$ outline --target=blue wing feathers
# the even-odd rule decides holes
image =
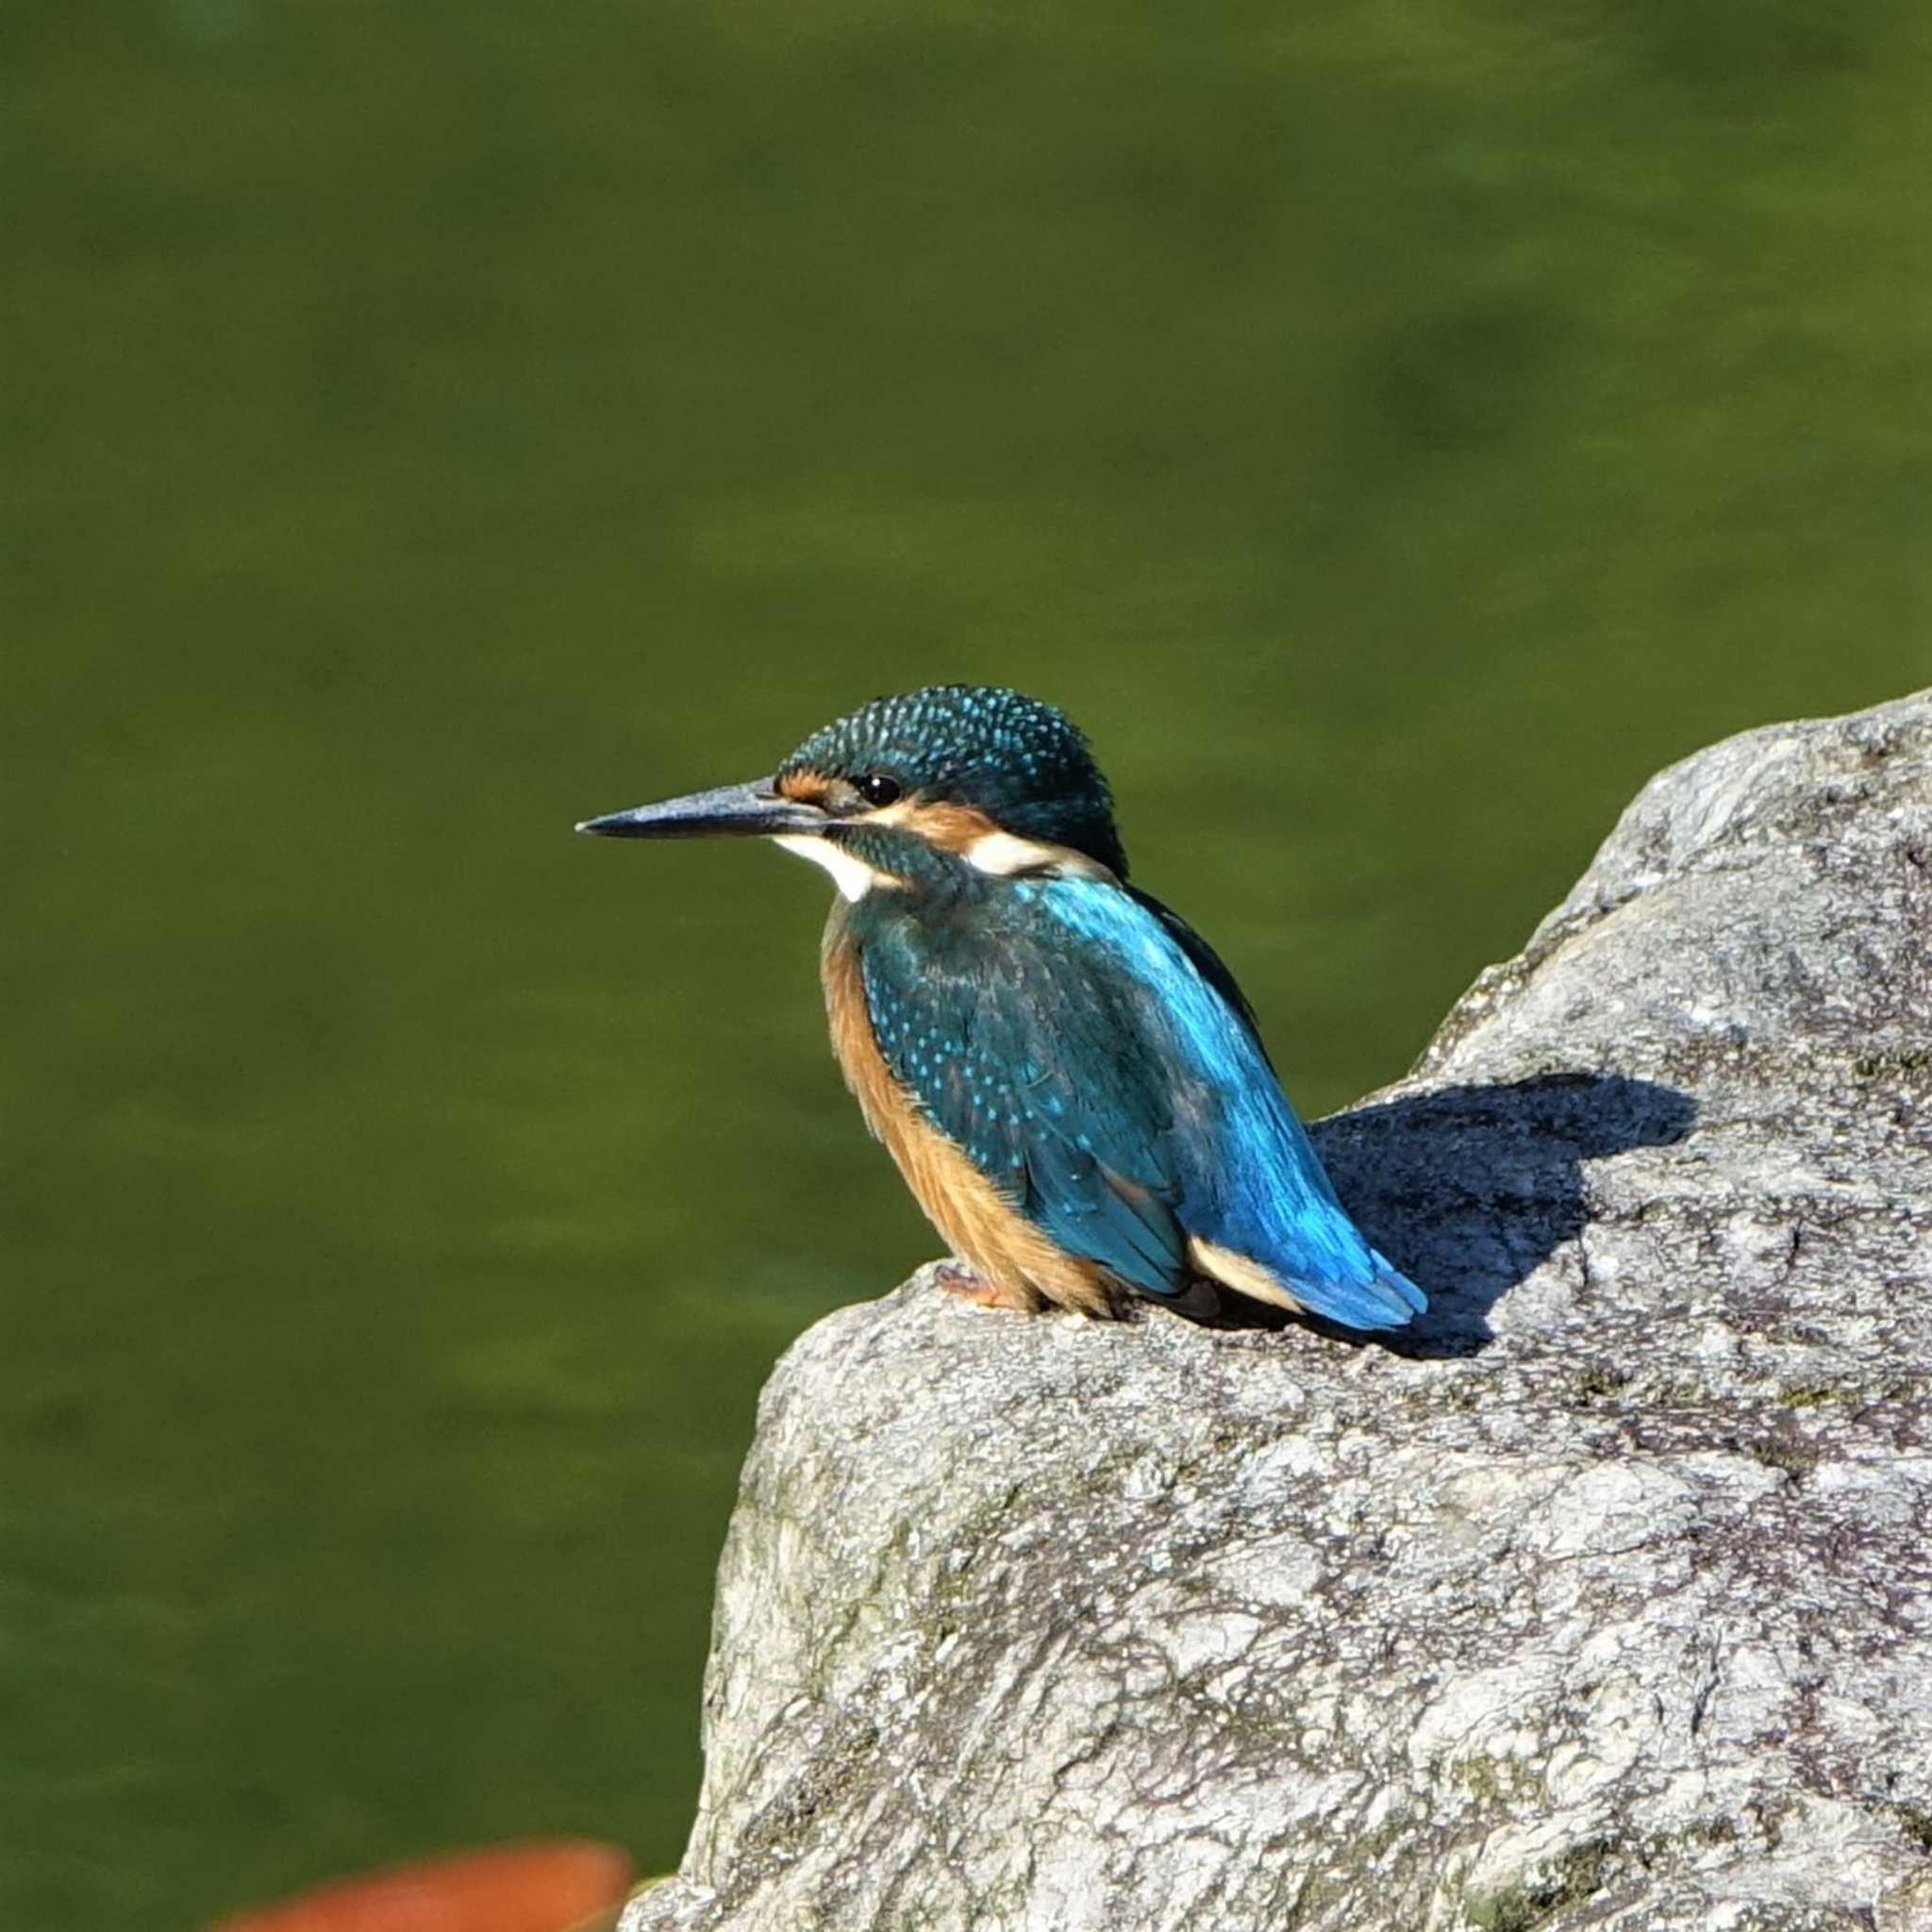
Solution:
[[[1171,1292],[1185,1269],[1184,1240],[1170,1208],[1145,1191],[1116,1186],[1096,1158],[1058,1136],[1042,1133],[1027,1150],[1027,1211],[1065,1250],[1100,1261],[1121,1279],[1152,1294]]]
[[[1194,1237],[1259,1262],[1313,1313],[1358,1329],[1400,1325],[1425,1306],[1423,1295],[1367,1242],[1342,1208],[1272,1072],[1240,991],[1207,944],[1159,904],[1102,880],[1045,878],[1012,882],[997,918],[941,933],[881,909],[861,946],[869,1011],[886,1060],[934,1121],[1064,1249],[1093,1260],[1152,1296],[1177,1294],[1193,1275],[1187,1246]]]

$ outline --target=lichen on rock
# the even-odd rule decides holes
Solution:
[[[1660,774],[1518,958],[1481,976],[1407,1079],[1315,1130],[1339,1190],[1376,1241],[1434,1296],[1424,1332],[1391,1346],[1203,1330],[1160,1315],[1118,1326],[978,1310],[914,1281],[814,1326],[773,1374],[721,1568],[700,1812],[680,1876],[634,1903],[625,1931],[1241,1932],[1932,1931],[1932,692],[1851,717],[1748,732]]]

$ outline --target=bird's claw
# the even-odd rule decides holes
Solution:
[[[965,1262],[953,1258],[936,1264],[931,1274],[932,1283],[944,1291],[981,1306],[996,1306],[998,1301],[998,1290]]]
[[[1039,1304],[1030,1298],[1021,1299],[1008,1290],[982,1275],[966,1262],[954,1257],[934,1265],[931,1277],[933,1283],[944,1291],[975,1306],[999,1308],[1015,1308],[1031,1313]]]

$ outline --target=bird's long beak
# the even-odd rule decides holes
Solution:
[[[575,825],[578,832],[615,837],[669,839],[711,836],[762,836],[821,832],[827,825],[827,814],[818,807],[780,796],[772,778],[763,778],[591,818]]]

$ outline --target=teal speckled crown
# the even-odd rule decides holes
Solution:
[[[815,732],[786,759],[777,776],[810,771],[855,780],[869,773],[887,773],[927,799],[971,805],[1020,837],[1066,845],[1089,855],[1124,879],[1128,866],[1113,819],[1112,797],[1083,736],[1059,709],[1009,689],[946,684],[877,699]]]

